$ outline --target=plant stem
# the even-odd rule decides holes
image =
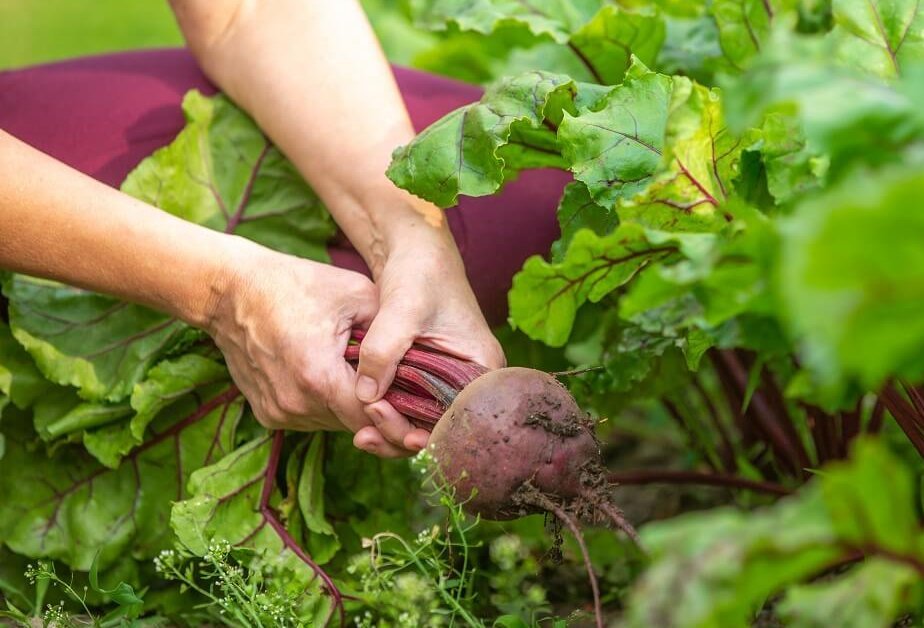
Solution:
[[[872,434],[876,434],[881,430],[884,418],[885,411],[885,407],[882,401],[881,397],[877,397],[875,403],[871,412],[870,419],[867,425],[866,431]]]
[[[912,443],[922,457],[924,457],[924,434],[922,430],[921,422],[913,408],[902,396],[892,384],[887,384],[880,393],[880,398],[887,409]]]
[[[726,471],[733,472],[737,470],[737,463],[735,459],[735,452],[729,432],[723,422],[717,407],[697,375],[693,374],[691,381],[694,388],[702,399],[707,409],[709,417],[720,437],[722,442],[722,447],[720,451],[720,456]]]
[[[657,469],[641,469],[637,470],[618,471],[610,472],[607,477],[609,481],[625,485],[642,485],[659,483],[716,486],[748,490],[783,496],[789,495],[792,491],[788,488],[779,484],[766,481],[753,480],[728,474],[711,473],[683,470]]]
[[[748,374],[735,352],[730,350],[720,350],[713,353],[715,361],[725,373],[730,385],[728,389],[733,396],[728,399],[734,413],[750,417],[771,443],[780,462],[796,476],[807,477],[805,469],[811,466],[807,453],[791,422],[787,421],[788,417],[776,417],[760,390],[755,391],[746,409],[742,410],[748,383]]]
[[[315,573],[324,583],[326,591],[333,601],[333,605],[324,622],[324,627],[330,624],[334,611],[338,612],[341,626],[346,626],[346,616],[341,592],[329,576],[298,544],[277,517],[269,503],[275,484],[276,474],[278,470],[285,438],[285,433],[282,429],[273,433],[273,440],[270,456],[264,474],[264,479],[259,506],[260,512],[265,522],[269,524],[280,538],[284,546],[291,551]]]
[[[695,446],[699,446],[703,459],[713,470],[717,470],[715,462],[712,459],[708,446],[701,442],[697,434],[694,430],[686,421],[683,415],[674,402],[665,396],[660,399],[663,406],[667,412],[678,426],[686,435],[691,445]]]

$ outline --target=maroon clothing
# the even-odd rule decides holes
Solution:
[[[206,93],[216,92],[186,50],[158,50],[99,56],[0,73],[0,127],[42,151],[109,185],[118,186],[132,168],[156,149],[170,143],[185,124],[180,107],[183,95],[194,87]],[[469,279],[490,323],[501,323],[507,314],[506,296],[512,277],[529,255],[546,253],[559,232],[554,210],[568,176],[554,171],[527,172],[496,197],[462,199],[458,207],[447,210],[451,228],[463,256]],[[396,78],[416,128],[421,130],[451,110],[480,98],[479,88],[412,70],[395,68]],[[362,259],[352,248],[336,246],[329,251],[335,265],[368,273]]]

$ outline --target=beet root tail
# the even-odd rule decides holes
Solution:
[[[581,530],[575,518],[552,500],[534,489],[524,500],[552,514],[560,520],[571,532],[579,546],[587,572],[593,595],[596,628],[605,628],[599,586],[590,556]]]
[[[635,529],[626,519],[622,511],[611,502],[607,502],[598,503],[598,506],[606,515],[614,525],[618,529],[624,532],[637,546],[642,547],[640,537]]]

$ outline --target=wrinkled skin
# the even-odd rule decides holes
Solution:
[[[455,487],[457,500],[464,501],[477,489],[464,508],[471,513],[497,520],[511,519],[541,510],[522,503],[516,495],[526,482],[545,494],[568,501],[580,495],[582,472],[589,463],[600,463],[599,446],[593,435],[591,424],[569,393],[555,378],[544,372],[523,368],[507,368],[489,372],[475,380],[464,389],[434,428],[430,441],[431,450],[445,479]]]

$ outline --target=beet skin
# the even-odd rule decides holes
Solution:
[[[576,498],[582,493],[582,478],[588,466],[599,466],[600,451],[592,430],[592,424],[566,389],[552,376],[545,372],[524,368],[507,368],[489,372],[479,377],[465,387],[433,429],[429,446],[445,479],[455,487],[457,500],[465,503],[466,510],[489,519],[510,519],[541,510],[520,499],[524,486],[531,486],[548,496],[566,501]]]

